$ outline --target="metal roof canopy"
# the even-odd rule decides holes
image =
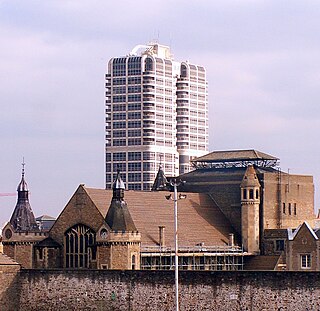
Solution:
[[[249,165],[254,165],[257,167],[274,167],[279,166],[279,158],[275,157],[259,151],[253,149],[249,150],[241,150],[219,151],[215,151],[207,154],[201,157],[196,158],[191,161],[193,166],[197,169],[206,168],[225,168],[242,167],[246,167]]]

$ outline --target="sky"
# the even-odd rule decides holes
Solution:
[[[255,149],[280,158],[280,168],[293,174],[314,175],[316,208],[319,209],[320,147],[319,139],[320,129],[320,1],[276,0],[173,0],[137,0],[133,1],[77,0],[5,0],[0,0],[0,208],[0,228],[10,218],[16,203],[16,196],[1,196],[4,193],[14,193],[21,178],[21,164],[24,158],[26,165],[26,178],[30,191],[30,203],[36,216],[47,214],[57,217],[80,183],[90,187],[104,188],[104,126],[105,76],[108,61],[111,57],[127,55],[136,45],[154,41],[171,46],[175,60],[182,61],[186,60],[206,67],[209,86],[209,150]]]

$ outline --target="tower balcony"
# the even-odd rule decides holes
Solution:
[[[144,102],[143,105],[143,111],[155,111],[156,107],[155,108],[155,103],[153,102]]]

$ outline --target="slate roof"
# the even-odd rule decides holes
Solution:
[[[279,159],[275,157],[259,151],[252,149],[248,150],[238,150],[220,151],[216,151],[212,152],[200,157],[193,159],[192,162],[212,162],[233,161],[254,160],[279,160]]]
[[[227,246],[229,233],[236,233],[228,220],[210,198],[208,195],[200,193],[188,193],[186,199],[178,200],[178,234],[179,246],[184,247],[193,247],[197,244],[204,243],[204,246]],[[159,192],[139,191],[125,191],[124,199],[127,203],[128,209],[137,229],[141,234],[141,240],[142,246],[157,246],[159,242],[159,226],[165,226],[165,246],[174,247],[174,225],[173,202],[166,200],[165,196],[171,193],[164,191]],[[108,190],[88,188],[84,188],[103,216],[106,216],[112,197],[112,191]]]
[[[118,200],[113,198],[110,207],[106,216],[105,219],[110,228],[114,231],[120,231],[135,232],[138,230],[137,229],[132,218],[127,206],[127,203],[123,200]]]

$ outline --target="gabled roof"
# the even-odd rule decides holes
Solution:
[[[232,161],[255,160],[279,160],[279,159],[275,157],[270,155],[253,149],[248,149],[250,150],[240,150],[218,151],[214,151],[203,156],[193,159],[192,162],[214,162]]]
[[[197,244],[204,243],[204,246],[225,246],[228,242],[229,233],[236,233],[230,223],[211,199],[208,195],[197,193],[188,193],[186,199],[178,201],[178,222],[179,246],[184,247],[193,247]],[[142,246],[157,246],[159,243],[159,226],[165,226],[165,245],[169,247],[174,247],[174,219],[173,202],[166,200],[165,196],[171,192],[125,191],[125,198],[129,212],[137,229],[141,235],[141,242]],[[89,196],[103,216],[106,216],[112,197],[112,190],[85,188]]]
[[[293,231],[290,229],[288,229],[288,239],[290,240],[294,240],[300,230],[303,226],[306,226],[315,239],[316,240],[318,240],[318,237],[314,231],[306,221],[301,224]]]

